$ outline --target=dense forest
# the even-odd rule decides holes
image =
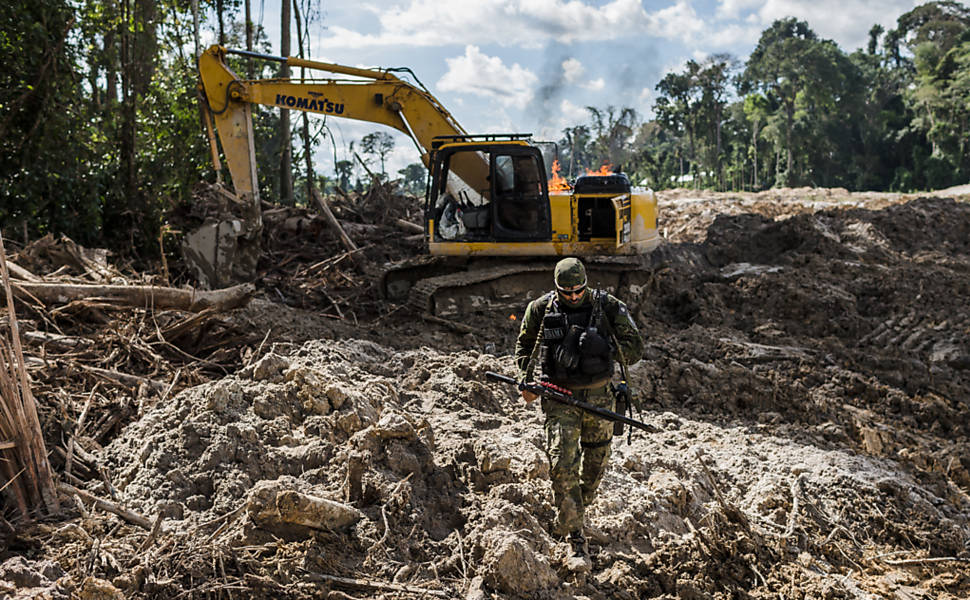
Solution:
[[[720,54],[686,64],[683,71],[666,74],[656,85],[658,99],[650,120],[625,107],[588,107],[589,121],[565,129],[559,142],[561,168],[568,177],[609,162],[657,189],[685,185],[721,190],[759,190],[777,186],[837,186],[855,190],[912,191],[966,183],[970,175],[967,132],[970,119],[970,9],[959,2],[927,2],[899,16],[894,30],[872,26],[867,48],[849,53],[814,32],[809,23],[793,18],[778,20],[765,30],[747,60]],[[0,219],[6,236],[32,238],[45,233],[63,233],[84,244],[106,246],[138,258],[156,256],[169,232],[165,215],[190,199],[194,183],[212,179],[194,65],[200,31],[212,32],[223,44],[269,52],[273,49],[260,28],[253,25],[249,0],[50,0],[43,2],[13,0],[0,6]],[[319,120],[282,118],[275,110],[257,109],[261,197],[286,203],[302,203],[308,177],[324,187],[359,185],[356,163],[338,160],[336,173],[316,173],[307,155],[334,144]],[[278,48],[275,53],[305,56],[310,25],[323,17],[314,0],[295,0],[291,7],[297,48]],[[365,155],[380,173],[394,140],[376,131],[345,150],[344,156]],[[424,180],[421,165],[410,165],[398,173],[407,188],[419,191]],[[238,64],[239,72],[264,77],[279,76],[268,66]]]

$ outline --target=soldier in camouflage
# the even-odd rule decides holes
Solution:
[[[608,389],[616,361],[632,364],[642,357],[643,341],[625,304],[607,292],[589,288],[584,265],[577,258],[566,258],[556,265],[554,276],[556,289],[531,302],[526,309],[515,347],[515,354],[520,380],[533,381],[535,367],[540,365],[543,379],[570,390],[576,398],[606,409],[614,410],[614,399]],[[591,565],[584,533],[584,508],[591,503],[607,466],[611,450],[613,423],[578,408],[543,399],[541,404],[545,417],[546,451],[551,467],[550,473],[558,519],[552,533],[568,538],[571,550],[565,565],[572,571],[588,571]],[[531,402],[537,396],[527,391],[522,391],[524,401]]]

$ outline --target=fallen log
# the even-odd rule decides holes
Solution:
[[[41,278],[14,263],[7,261],[6,265],[10,273],[11,277],[32,282],[39,282],[43,281]]]
[[[393,219],[394,224],[403,230],[413,233],[421,234],[422,238],[425,231],[423,226],[400,218]]]
[[[38,283],[17,281],[11,283],[15,296],[22,299],[36,298],[47,304],[62,304],[82,299],[97,298],[136,307],[159,309],[172,309],[196,312],[212,307],[221,310],[233,309],[245,305],[255,291],[255,285],[247,283],[219,290],[207,291],[149,286],[101,285],[50,283]]]
[[[40,331],[25,331],[22,336],[26,342],[37,345],[48,345],[54,348],[58,348],[70,351],[89,346],[94,343],[90,340],[85,338],[69,336]]]

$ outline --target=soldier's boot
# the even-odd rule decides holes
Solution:
[[[569,535],[568,541],[570,548],[565,560],[565,566],[568,571],[575,573],[585,573],[591,570],[591,563],[587,541],[581,532],[575,532]]]

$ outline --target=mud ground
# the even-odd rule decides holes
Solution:
[[[547,533],[553,515],[539,409],[483,377],[488,369],[512,373],[510,353],[517,325],[506,308],[463,315],[476,332],[460,335],[399,308],[359,322],[327,318],[261,298],[233,316],[268,338],[264,348],[240,370],[167,399],[144,402],[139,417],[98,454],[107,476],[88,487],[159,524],[153,534],[79,502],[71,518],[32,526],[10,545],[0,566],[0,596],[61,598],[415,598],[965,598],[970,596],[970,452],[966,443],[970,418],[970,197],[851,194],[838,190],[785,190],[751,195],[663,193],[660,208],[665,241],[642,266],[609,283],[637,317],[648,351],[630,374],[643,405],[642,418],[662,431],[614,439],[612,465],[587,516],[594,556],[592,573],[577,578],[561,568],[565,546]],[[291,498],[330,500],[317,522],[297,522],[283,510]]]

